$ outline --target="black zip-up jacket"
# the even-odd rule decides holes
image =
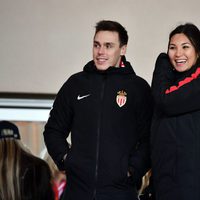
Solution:
[[[171,65],[167,54],[161,53],[157,59],[152,82],[152,90],[155,101],[155,110],[153,118],[151,139],[152,153],[153,181],[155,188],[156,196],[156,200],[200,200],[200,139],[200,65],[197,64],[189,70],[185,72],[176,72]]]
[[[128,63],[123,56],[124,67],[111,67],[104,71],[97,70],[92,60],[84,67],[84,71],[71,76],[62,87],[58,93],[45,128],[44,137],[46,145],[50,154],[60,169],[65,169],[67,176],[66,200],[82,200],[105,199],[109,198],[114,199],[134,199],[136,196],[134,185],[144,174],[150,168],[149,143],[150,127],[152,111],[152,101],[150,88],[146,81],[136,75],[133,70],[129,62]],[[71,148],[66,141],[70,131],[71,132]],[[63,156],[67,153],[67,158],[63,161]],[[127,173],[128,171],[133,175],[128,177]]]

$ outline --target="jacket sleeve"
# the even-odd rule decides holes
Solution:
[[[138,136],[138,141],[137,145],[133,149],[129,159],[129,171],[132,175],[134,181],[139,181],[145,173],[149,170],[151,166],[150,161],[150,129],[152,116],[153,108],[153,100],[151,92],[149,85],[145,82],[145,84],[141,85],[143,86],[139,88],[140,92],[137,96],[138,100],[137,101],[136,110],[137,126]]]
[[[64,170],[64,161],[63,159],[64,155],[68,153],[69,149],[69,145],[66,139],[67,139],[71,130],[72,119],[73,117],[71,105],[70,100],[70,83],[69,79],[62,87],[58,93],[54,102],[52,109],[51,109],[49,118],[45,126],[44,135],[44,139],[47,149],[49,153],[60,170]]]
[[[155,101],[157,105],[163,112],[169,116],[177,115],[185,113],[194,111],[200,109],[200,77],[197,75],[191,75],[190,79],[179,81],[179,83],[175,84],[174,77],[174,73],[167,54],[163,53],[161,53],[158,57],[156,61],[152,82],[152,91],[154,98]]]

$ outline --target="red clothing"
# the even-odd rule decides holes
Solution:
[[[66,186],[66,181],[64,180],[59,183],[59,184],[55,182],[53,184],[53,189],[55,197],[55,200],[59,200]]]

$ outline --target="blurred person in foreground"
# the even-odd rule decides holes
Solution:
[[[0,121],[0,200],[54,200],[54,197],[51,182],[51,175],[49,167],[47,163],[43,160],[32,155],[28,149],[24,146],[20,139],[20,134],[18,129],[16,125],[8,121]]]

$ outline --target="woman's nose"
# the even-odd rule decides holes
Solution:
[[[183,51],[182,50],[181,48],[177,48],[175,54],[177,57],[181,56]]]

